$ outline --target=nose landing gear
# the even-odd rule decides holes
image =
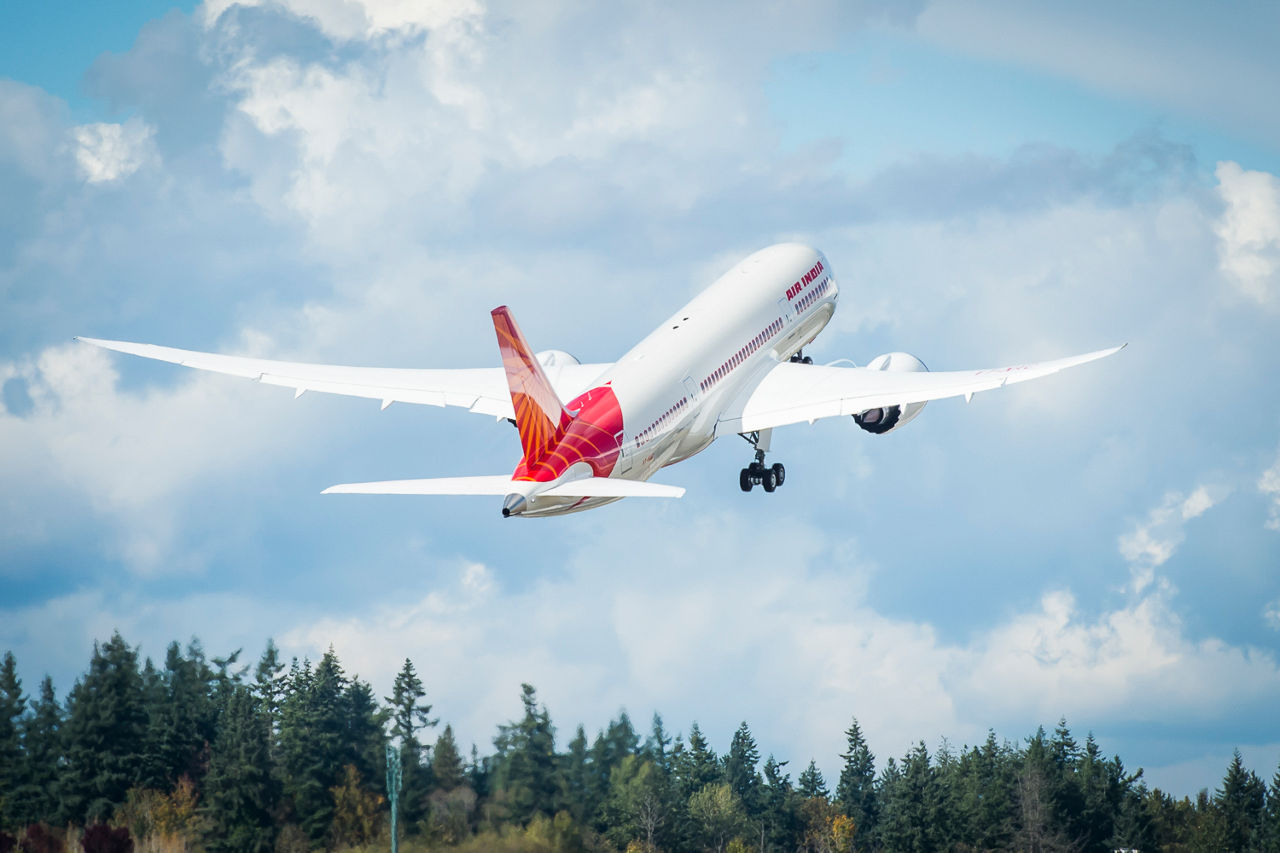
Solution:
[[[776,463],[771,466],[765,465],[765,455],[770,446],[771,430],[740,434],[751,444],[755,450],[755,460],[740,471],[739,484],[742,492],[750,492],[756,483],[762,485],[765,491],[771,493],[784,483],[786,474],[784,465]]]

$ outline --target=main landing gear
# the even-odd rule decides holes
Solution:
[[[800,363],[808,365],[812,364],[813,362],[812,358],[808,356],[804,356],[801,351],[798,351],[789,358],[789,362],[794,363]]]
[[[740,434],[755,450],[755,460],[748,466],[740,471],[739,485],[743,492],[750,492],[756,483],[762,485],[765,491],[771,493],[784,483],[786,474],[784,466],[780,463],[776,463],[771,466],[765,464],[765,455],[769,447],[771,436],[771,430]]]

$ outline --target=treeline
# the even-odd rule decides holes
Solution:
[[[643,736],[624,713],[590,739],[581,725],[560,752],[550,716],[530,685],[523,685],[523,716],[499,727],[491,754],[462,753],[450,727],[432,718],[423,683],[407,659],[388,697],[378,698],[367,683],[344,672],[332,648],[319,661],[284,664],[272,642],[253,666],[233,655],[208,659],[198,644],[171,644],[159,668],[116,635],[94,648],[89,667],[61,704],[47,676],[32,697],[25,696],[12,653],[0,664],[0,851],[131,850],[135,838],[148,850],[297,851],[387,845],[389,828],[385,746],[399,744],[404,765],[398,822],[405,850],[670,851],[1116,851],[1280,851],[1280,769],[1269,786],[1235,757],[1216,791],[1181,800],[1149,787],[1117,757],[1106,757],[1090,734],[1081,745],[1062,721],[1049,735],[1042,728],[1017,746],[990,734],[982,744],[930,754],[923,743],[878,767],[855,719],[846,730],[840,777],[827,781],[812,760],[793,780],[789,762],[762,757],[746,722],[735,731],[725,755],[717,755],[695,722],[686,736],[670,735],[657,714]]]

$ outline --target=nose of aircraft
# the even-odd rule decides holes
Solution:
[[[504,500],[502,508],[502,515],[505,518],[520,514],[525,510],[527,503],[525,496],[517,493],[507,494]]]

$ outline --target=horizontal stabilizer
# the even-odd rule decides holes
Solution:
[[[322,494],[462,495],[495,495],[502,496],[515,493],[554,497],[663,497],[680,498],[685,492],[685,488],[640,481],[594,477],[570,481],[540,491],[536,487],[544,484],[523,480],[513,480],[507,475],[399,480],[335,485],[324,490]]]
[[[385,494],[408,495],[507,495],[513,491],[513,483],[509,475],[481,476],[426,479],[411,479],[334,485],[325,489],[321,494]]]

